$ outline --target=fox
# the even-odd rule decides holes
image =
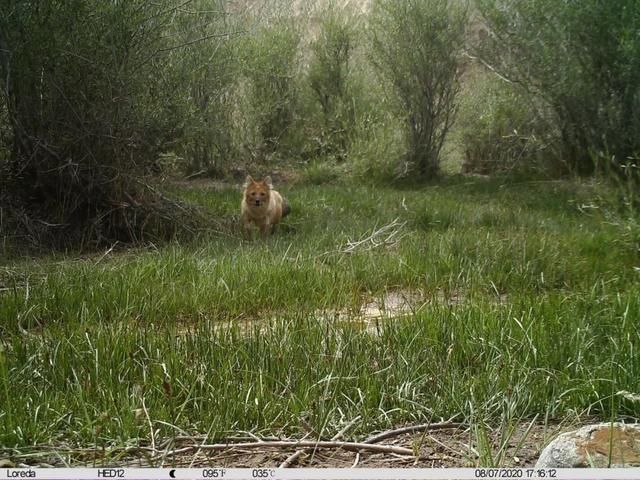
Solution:
[[[281,194],[274,190],[272,180],[270,176],[265,177],[262,181],[256,181],[249,175],[248,175],[243,186],[244,190],[241,205],[241,219],[243,230],[247,234],[252,223],[261,231],[265,237],[273,233],[277,224],[287,215],[291,212],[291,208],[288,202]]]

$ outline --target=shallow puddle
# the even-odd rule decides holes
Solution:
[[[467,303],[467,297],[464,292],[457,290],[446,291],[438,290],[429,294],[413,290],[391,290],[377,297],[365,299],[359,309],[319,310],[313,314],[313,318],[319,322],[324,322],[330,324],[352,324],[362,327],[365,332],[375,335],[380,333],[382,323],[392,321],[414,314],[432,306],[445,307],[453,307]],[[267,318],[241,318],[213,323],[213,331],[229,331],[234,328],[242,335],[248,335],[254,332],[265,332],[275,324],[279,316],[270,316],[271,321]],[[178,327],[178,336],[197,333],[196,324],[186,322]],[[506,302],[506,296],[501,295],[497,302],[502,303]]]
[[[377,298],[362,304],[358,312],[351,309],[317,311],[312,315],[318,322],[335,323],[352,323],[360,325],[368,332],[374,334],[379,334],[380,321],[387,321],[400,318],[418,311],[430,302],[421,301],[422,296],[416,292],[404,291],[390,291]],[[240,318],[233,320],[228,320],[212,323],[212,329],[217,332],[229,331],[235,329],[242,335],[248,335],[254,332],[264,332],[273,326],[278,317],[271,317],[272,322],[265,318]],[[177,335],[182,336],[192,334],[197,334],[198,329],[196,324],[187,321],[177,326]]]
[[[325,319],[333,319],[343,323],[351,323],[359,325],[368,333],[378,335],[380,331],[381,322],[389,321],[405,317],[418,311],[427,304],[419,299],[422,297],[416,292],[404,291],[390,291],[383,294],[383,295],[362,305],[359,311],[355,312],[351,311],[343,311],[325,312],[323,315]]]

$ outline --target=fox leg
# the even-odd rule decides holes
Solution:
[[[242,234],[244,239],[250,239],[251,237],[251,223],[249,219],[245,216],[242,216],[241,221],[241,228]]]
[[[273,233],[273,225],[267,222],[265,222],[261,227],[261,231],[263,235],[263,236],[267,237],[271,234]]]

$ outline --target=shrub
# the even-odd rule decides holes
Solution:
[[[3,168],[6,172],[3,188],[13,199],[5,201],[23,213],[24,225],[38,225],[52,233],[49,237],[62,244],[67,237],[95,243],[117,241],[141,240],[150,235],[172,234],[185,221],[184,210],[176,209],[175,216],[165,200],[139,179],[154,166],[159,153],[182,133],[184,110],[168,53],[180,47],[166,32],[173,19],[183,14],[177,6],[143,0],[123,2],[16,2],[0,16],[0,80],[13,140],[10,155]]]
[[[547,141],[548,135],[546,126],[535,113],[527,97],[514,85],[506,82],[491,74],[480,74],[471,78],[466,82],[461,96],[460,109],[457,121],[456,135],[464,153],[463,172],[484,174],[543,169],[550,154]]]
[[[486,61],[504,76],[523,86],[533,95],[546,102],[554,114],[554,121],[558,130],[562,157],[572,171],[582,174],[592,174],[596,168],[595,156],[614,156],[620,166],[640,151],[640,40],[637,27],[640,23],[640,4],[635,0],[560,2],[553,0],[479,0],[478,4],[491,33],[479,48]]]
[[[404,121],[407,138],[407,163],[418,176],[425,178],[432,177],[438,174],[442,146],[453,121],[456,108],[455,101],[459,88],[460,69],[458,60],[463,45],[466,20],[466,10],[446,0],[409,0],[400,2],[393,0],[379,0],[374,3],[370,19],[372,42],[371,61],[380,75],[389,83],[398,100],[400,113]]]
[[[308,81],[315,100],[320,105],[320,120],[317,135],[320,156],[331,155],[343,160],[348,147],[349,134],[354,125],[354,108],[350,80],[350,65],[354,47],[356,16],[350,15],[346,9],[339,10],[333,5],[321,12],[320,32],[318,37],[311,45],[311,59],[308,72]]]
[[[333,183],[342,179],[343,175],[340,169],[337,165],[324,161],[322,162],[314,161],[305,166],[303,173],[303,179],[308,183],[317,185]]]
[[[239,33],[243,30],[238,18],[229,15],[226,9],[226,2],[221,0],[213,2],[208,0],[201,5],[195,1],[192,8],[200,8],[202,12],[197,18],[186,18],[182,24],[176,26],[176,35],[186,43],[195,31],[202,40],[191,48],[174,52],[173,60],[181,77],[182,94],[187,100],[184,132],[176,148],[184,159],[183,167],[187,174],[194,175],[199,173],[211,175],[221,174],[237,157],[236,146],[233,141],[233,114],[235,107],[233,100],[233,94],[240,71],[240,66],[238,57]]]
[[[389,183],[407,175],[410,167],[406,162],[406,147],[402,128],[390,113],[383,111],[366,110],[358,116],[349,148],[348,155],[352,168],[353,175],[361,181],[374,184]]]
[[[246,137],[244,145],[255,159],[263,160],[278,152],[286,154],[291,147],[291,139],[295,138],[295,123],[299,92],[298,77],[300,68],[298,50],[300,39],[300,33],[291,19],[276,21],[270,24],[259,26],[254,34],[246,38],[243,47],[244,52],[243,69],[245,83],[237,93],[244,97],[239,110],[244,117],[240,122],[242,133]]]

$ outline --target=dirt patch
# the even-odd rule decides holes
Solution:
[[[352,323],[360,325],[368,332],[375,334],[378,329],[380,321],[391,321],[412,314],[430,304],[421,300],[422,296],[416,292],[406,291],[390,291],[375,299],[363,302],[359,310],[348,309],[315,311],[314,317],[320,322],[335,323]],[[216,322],[212,327],[214,331],[228,331],[235,328],[240,334],[249,334],[253,332],[266,332],[279,317],[272,315],[265,318],[241,318]],[[194,334],[197,328],[190,320],[179,322],[178,335]],[[451,301],[450,297],[438,295],[438,301]],[[459,301],[457,296],[454,301]]]
[[[330,319],[344,324],[355,324],[362,327],[365,332],[377,335],[380,331],[380,322],[396,320],[416,312],[425,307],[426,303],[420,299],[423,298],[419,293],[410,291],[390,291],[377,298],[364,302],[358,311],[338,310],[320,313],[319,317],[328,320]]]

